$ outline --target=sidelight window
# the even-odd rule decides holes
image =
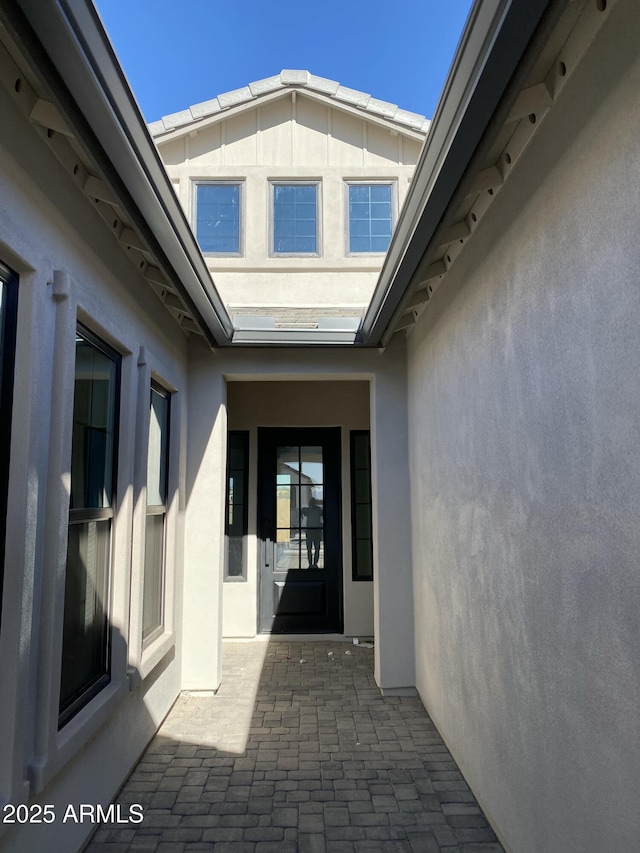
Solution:
[[[225,580],[235,579],[246,580],[246,538],[248,527],[248,473],[249,451],[249,431],[229,431],[228,438],[227,476],[226,530],[227,552]]]
[[[370,432],[366,430],[355,430],[350,433],[351,451],[351,505],[352,527],[352,575],[354,581],[371,581],[373,577],[372,499],[371,488]]]

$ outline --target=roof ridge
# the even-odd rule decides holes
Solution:
[[[289,88],[302,88],[319,93],[336,101],[372,114],[425,134],[431,122],[423,115],[399,108],[396,104],[373,98],[370,94],[343,86],[336,81],[313,74],[307,70],[295,69],[283,69],[279,74],[250,83],[246,86],[220,94],[214,98],[191,106],[187,109],[163,116],[161,120],[153,122],[148,125],[151,134],[155,137],[245,103],[253,101],[264,95]]]

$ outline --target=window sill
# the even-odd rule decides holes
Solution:
[[[58,731],[54,754],[47,757],[35,758],[29,763],[30,795],[40,792],[45,786],[94,736],[112,714],[126,693],[126,681],[116,682],[112,681],[83,708]]]
[[[175,647],[176,641],[174,632],[169,631],[165,631],[150,643],[142,652],[141,658],[137,667],[129,667],[127,673],[129,684],[129,691],[131,692],[138,688],[142,683],[151,673],[167,656]]]

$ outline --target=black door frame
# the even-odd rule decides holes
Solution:
[[[342,633],[344,623],[343,600],[342,484],[341,479],[341,427],[258,427],[258,519],[257,530],[260,542],[259,553],[258,604],[258,632],[275,634],[300,633]],[[267,574],[273,571],[274,547],[272,539],[275,516],[275,455],[277,446],[322,446],[325,459],[325,531],[330,530],[333,536],[325,539],[325,568],[321,570],[288,570],[287,579],[290,583],[326,583],[326,608],[324,613],[316,615],[293,616],[264,613],[268,594],[264,586]],[[326,500],[332,491],[336,500]]]

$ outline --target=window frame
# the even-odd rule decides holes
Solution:
[[[239,178],[203,179],[192,179],[192,214],[193,232],[197,243],[204,257],[244,257],[244,202],[245,180]],[[199,186],[234,186],[238,188],[238,251],[214,251],[201,249],[198,233],[198,190]]]
[[[225,552],[223,581],[232,583],[247,582],[247,570],[248,562],[247,558],[248,542],[249,488],[250,442],[250,430],[229,430],[227,434],[227,456],[225,490]],[[242,542],[243,546],[242,559],[242,572],[238,575],[229,574],[230,539],[229,532],[229,509],[230,505],[229,496],[230,488],[232,436],[241,440],[244,458],[243,475],[243,500],[241,504],[242,508]]]
[[[300,179],[269,179],[269,258],[322,258],[322,180],[318,178]],[[314,186],[316,190],[315,209],[316,207],[315,232],[316,248],[315,252],[278,252],[275,248],[275,188],[282,186]]]
[[[75,327],[76,340],[78,335],[113,361],[115,366],[113,422],[113,443],[110,465],[111,471],[109,501],[108,507],[94,508],[68,508],[67,556],[65,562],[64,588],[66,597],[68,562],[68,552],[71,526],[93,522],[109,522],[109,537],[107,557],[105,562],[107,574],[105,604],[105,621],[104,668],[105,672],[62,708],[60,696],[58,708],[58,730],[62,729],[106,687],[111,683],[112,670],[111,617],[111,603],[113,584],[114,521],[116,514],[119,436],[121,397],[121,383],[122,359],[120,354],[79,320]],[[74,362],[74,410],[75,412],[75,378],[77,365],[77,346],[74,351],[76,355]],[[64,642],[62,643],[60,661],[60,672],[62,673],[64,658]],[[71,443],[71,453],[73,459],[73,437]],[[62,676],[59,690],[62,691]],[[71,421],[73,425],[74,412]]]
[[[165,630],[166,567],[167,561],[167,536],[171,449],[171,437],[172,395],[170,390],[166,388],[159,382],[152,378],[149,387],[149,417],[154,393],[158,394],[167,401],[166,433],[164,451],[159,462],[164,465],[164,501],[160,504],[148,504],[148,474],[146,483],[145,530],[145,542],[142,566],[143,583],[142,602],[142,650],[146,650]],[[160,616],[159,624],[152,628],[146,636],[144,632],[144,616],[145,598],[144,585],[146,577],[146,569],[147,549],[146,524],[149,516],[159,516],[163,517],[162,543],[159,572],[160,578],[160,600],[159,604]],[[149,449],[150,425],[147,431],[147,455]]]
[[[344,236],[345,256],[357,258],[376,257],[385,257],[389,247],[383,251],[366,251],[360,252],[350,250],[350,227],[351,223],[350,214],[350,186],[390,186],[391,234],[389,240],[390,245],[397,222],[398,212],[398,205],[397,201],[398,195],[398,178],[381,179],[344,179]]]
[[[373,520],[373,506],[371,456],[371,430],[358,430],[350,430],[350,480],[351,528],[352,576],[353,582],[372,582],[374,578]],[[369,502],[356,501],[356,470],[367,470],[369,475]],[[371,568],[371,574],[366,576],[358,575],[357,569],[358,565],[358,542],[368,543]],[[370,537],[357,537],[357,510],[357,506],[369,506],[369,522],[371,533]],[[368,468],[356,468],[356,458],[355,447],[357,439],[363,436],[367,437],[368,463]]]
[[[18,276],[10,267],[0,261],[0,283],[3,291],[0,313],[0,432],[5,438],[0,447],[0,629],[3,596],[7,514],[12,420],[16,345],[17,338]]]

